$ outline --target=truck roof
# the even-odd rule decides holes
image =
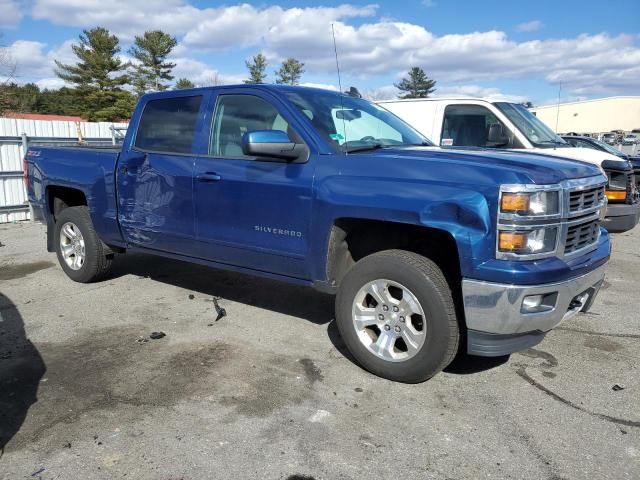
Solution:
[[[399,103],[424,102],[431,102],[454,101],[473,101],[489,103],[493,103],[496,101],[489,100],[484,98],[470,97],[437,97],[435,98],[421,98],[401,99],[387,100],[377,101],[376,103],[380,104],[389,103]]]
[[[334,90],[294,85],[262,84],[233,84],[231,85],[210,86],[176,90],[168,90],[160,92],[153,92],[145,94],[142,98],[155,98],[170,97],[178,93],[200,92],[210,90],[241,89],[257,89],[262,90],[283,92],[288,91],[303,91],[330,92],[338,94],[341,93]],[[342,94],[346,96],[348,95],[343,92]]]

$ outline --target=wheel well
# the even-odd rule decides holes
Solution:
[[[48,204],[49,212],[53,217],[54,220],[67,207],[87,205],[87,201],[83,192],[77,189],[55,186],[48,187]]]
[[[329,285],[338,286],[343,277],[356,262],[362,258],[379,251],[391,249],[401,249],[420,254],[434,261],[442,271],[454,292],[460,291],[461,279],[459,256],[456,242],[449,232],[423,226],[382,221],[346,218],[336,220],[331,231],[328,248],[327,263],[327,278]]]

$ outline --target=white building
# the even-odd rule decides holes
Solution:
[[[565,103],[532,108],[530,110],[549,126],[558,132],[563,133],[573,132],[582,133],[600,133],[618,130],[628,132],[634,129],[640,129],[640,96],[618,96],[599,99]]]

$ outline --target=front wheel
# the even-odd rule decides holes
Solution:
[[[451,292],[443,273],[433,261],[412,252],[397,250],[389,250],[373,254],[358,261],[342,280],[336,299],[336,319],[339,330],[346,346],[364,368],[381,377],[401,382],[416,383],[429,379],[447,366],[457,354],[460,334]]]
[[[106,275],[111,265],[113,254],[105,252],[105,247],[94,229],[88,210],[86,206],[78,206],[64,209],[56,218],[55,231],[55,241],[57,257],[61,266],[69,278],[77,282],[86,283],[97,281]]]

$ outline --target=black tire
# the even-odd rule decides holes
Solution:
[[[391,380],[408,383],[418,383],[431,378],[449,365],[457,353],[460,339],[459,327],[451,291],[442,272],[434,262],[418,254],[401,250],[387,250],[370,255],[358,261],[341,282],[336,299],[336,320],[341,336],[347,347],[361,366],[375,375]],[[414,356],[402,361],[389,361],[379,357],[370,351],[359,339],[352,317],[353,303],[359,290],[366,284],[377,279],[386,279],[404,286],[411,291],[419,302],[424,312],[426,329],[426,337],[423,344]]]
[[[113,259],[113,255],[103,243],[98,236],[93,226],[88,210],[87,206],[77,206],[64,209],[56,218],[54,240],[55,248],[59,263],[69,278],[77,282],[84,283],[89,283],[97,281],[105,277],[109,270]],[[64,258],[62,251],[60,237],[63,226],[69,222],[73,224],[79,229],[84,241],[84,249],[85,255],[84,262],[80,268],[75,270],[68,265]]]

